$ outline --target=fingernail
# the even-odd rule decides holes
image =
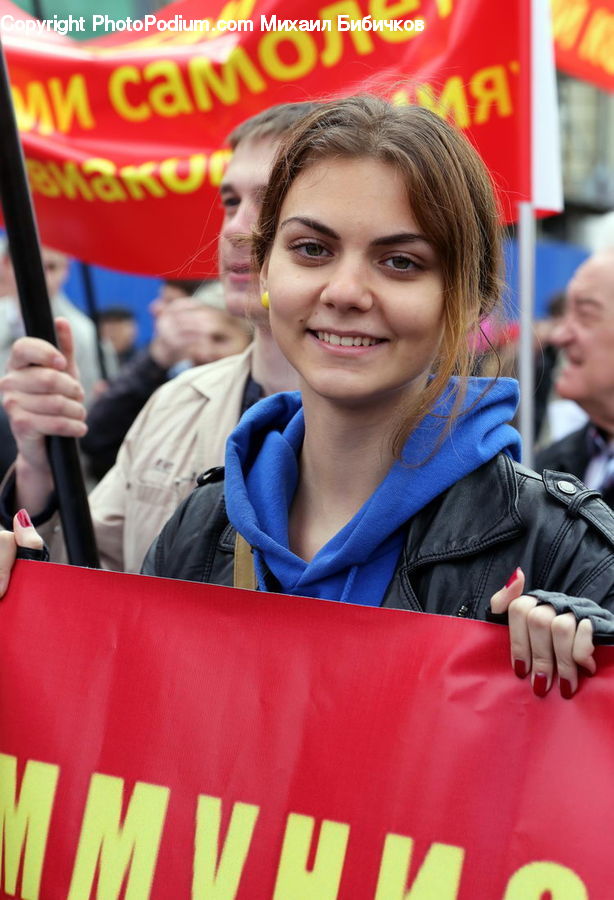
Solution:
[[[519,571],[517,567],[512,574],[508,579],[505,585],[505,588],[508,588],[517,580]]]
[[[527,666],[524,660],[520,659],[514,659],[514,671],[518,678],[525,678],[527,674]]]
[[[33,526],[31,520],[26,510],[24,509],[20,509],[17,514],[17,518],[20,525],[25,528]]]
[[[561,697],[568,700],[573,697],[573,692],[571,683],[568,679],[560,678],[559,683]]]
[[[533,690],[535,695],[539,697],[543,697],[547,694],[548,688],[548,680],[546,675],[542,673],[534,675],[533,682]]]

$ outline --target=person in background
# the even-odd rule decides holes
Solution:
[[[176,300],[194,296],[198,290],[202,288],[204,283],[200,280],[196,279],[164,279],[159,286],[157,295],[149,305],[149,312],[155,317],[164,309],[170,305]],[[210,284],[215,284],[215,282],[210,282]]]
[[[575,403],[559,398],[552,387],[560,351],[553,342],[552,337],[564,312],[565,296],[564,292],[557,292],[550,299],[545,317],[534,322],[533,329],[534,361],[534,425],[535,443],[539,446],[548,441],[547,436],[555,429],[564,429],[567,422],[583,421],[583,412]],[[520,330],[518,321],[504,321],[494,320],[482,326],[478,341],[478,351],[481,355],[474,374],[490,377],[504,376],[517,378]],[[577,425],[573,425],[566,430],[574,430]],[[515,417],[513,424],[518,425]]]
[[[135,313],[127,307],[118,305],[108,307],[100,312],[98,316],[99,330],[101,338],[112,345],[117,355],[120,366],[124,366],[133,359],[137,352],[138,325]]]
[[[535,440],[538,444],[542,442],[542,436],[550,429],[549,420],[552,411],[550,407],[554,391],[553,386],[557,364],[559,359],[559,350],[553,342],[553,335],[564,313],[565,303],[565,291],[558,291],[549,298],[545,317],[536,321],[533,330],[536,347],[536,356],[534,376],[534,430]]]
[[[176,364],[183,360],[188,361],[188,348],[197,331],[198,326],[193,324],[193,316],[180,316],[180,310],[193,308],[189,305],[174,306],[174,315],[160,319],[178,300],[186,301],[193,297],[201,286],[201,282],[194,280],[173,280],[162,280],[156,296],[149,305],[149,311],[153,319],[153,336],[149,345],[141,351],[134,350],[128,368],[124,367],[122,375],[129,376],[120,383],[128,395],[133,389],[137,395],[142,398],[134,408],[134,417],[153,391],[172,376],[171,371]],[[213,299],[212,306],[222,306],[222,300]],[[108,311],[101,313],[99,319],[103,324]],[[127,333],[136,335],[136,322],[133,331],[132,327]],[[107,385],[101,396],[109,389]]]
[[[41,256],[47,288],[53,314],[67,319],[70,323],[73,334],[76,364],[80,374],[80,379],[86,406],[94,397],[96,384],[101,380],[101,374],[98,359],[96,329],[91,319],[74,305],[64,293],[63,288],[69,274],[69,259],[64,253],[46,246],[41,246]],[[24,330],[18,302],[14,295],[0,298],[0,372],[4,372],[7,366],[12,346],[15,340],[24,334]],[[108,375],[115,375],[119,369],[116,355],[111,345],[104,343],[103,348]],[[13,280],[12,264],[6,246],[0,264],[4,271],[4,277]]]
[[[583,481],[588,488],[600,491],[610,507],[614,508],[614,248],[599,250],[580,266],[568,285],[564,314],[551,336],[552,343],[562,352],[562,363],[555,381],[555,390],[560,397],[575,401],[588,416],[588,422],[575,431],[543,449],[537,454],[535,465],[538,471],[549,470],[572,473]]]
[[[134,358],[91,405],[86,416],[88,431],[80,443],[87,461],[88,473],[96,480],[100,480],[113,465],[122,442],[137,416],[156,389],[181,372],[243,351],[251,341],[252,330],[245,318],[231,315],[224,309],[221,285],[217,281],[198,288],[193,296],[179,294],[180,282],[164,282],[157,298],[150,306],[154,319],[154,335],[150,344]],[[195,282],[187,282],[184,290],[193,290]]]
[[[587,422],[587,415],[579,405],[573,401],[559,396],[555,387],[557,376],[562,360],[562,353],[552,338],[564,314],[566,302],[566,291],[559,291],[552,296],[548,304],[546,318],[535,322],[534,328],[537,344],[537,357],[535,375],[535,444],[538,450],[581,428]]]
[[[219,242],[219,274],[228,313],[247,318],[254,326],[254,341],[241,353],[182,373],[154,393],[127,434],[113,467],[90,494],[90,508],[103,568],[138,573],[149,545],[181,500],[193,489],[198,472],[223,463],[225,441],[244,411],[262,397],[297,387],[297,375],[274,342],[251,267],[249,235],[257,220],[275,153],[290,128],[317,105],[312,103],[290,103],[272,107],[241,123],[228,138],[234,152],[219,188],[224,213]],[[68,327],[61,320],[57,324],[63,355],[47,344],[26,338],[15,345],[8,374],[1,382],[19,449],[18,461],[0,488],[0,522],[10,529],[13,511],[26,506],[46,538],[53,560],[65,560],[52,477],[43,447],[46,434],[67,434],[81,439],[87,431]]]

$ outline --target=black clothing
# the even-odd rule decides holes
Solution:
[[[259,400],[263,398],[263,389],[253,378],[250,373],[247,379],[242,399],[241,410],[241,415]]]
[[[139,350],[137,346],[133,345],[120,352],[116,351],[119,364],[121,369],[125,368],[129,364],[133,362],[139,354]]]
[[[595,451],[594,442],[591,438],[591,431],[595,427],[588,422],[585,426],[554,443],[544,448],[536,454],[535,465],[536,470],[540,472],[545,469],[553,469],[560,472],[568,472],[583,480],[586,470]],[[603,500],[614,510],[614,484],[602,492]]]
[[[14,462],[17,454],[17,447],[11,429],[8,417],[3,407],[0,404],[0,479],[4,478],[7,471]]]
[[[385,593],[382,605],[386,607],[484,619],[492,595],[501,588],[519,565],[525,574],[527,591],[542,589],[590,599],[614,611],[614,515],[594,491],[589,491],[577,479],[554,472],[545,473],[544,478],[512,461],[505,453],[500,455],[465,477],[423,508],[408,522],[406,540],[393,577]],[[199,478],[199,486],[178,508],[148,552],[141,571],[145,574],[232,586],[235,532],[226,515],[223,488],[223,469],[214,469]],[[275,585],[267,582],[267,589],[275,591]]]
[[[46,562],[49,561],[49,552],[46,546],[36,549],[18,546],[16,553],[16,559],[21,559]]]
[[[554,373],[558,359],[558,349],[547,343],[536,356],[534,379],[535,383],[534,394],[534,434],[539,435],[544,423],[552,389]]]
[[[579,478],[583,478],[591,456],[588,435],[589,424],[588,423],[580,429],[549,445],[538,452],[535,459],[536,470],[540,472],[545,468],[569,472]]]

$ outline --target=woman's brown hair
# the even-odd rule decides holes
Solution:
[[[355,96],[324,104],[296,124],[280,146],[269,180],[253,242],[255,267],[260,271],[274,242],[282,203],[297,175],[322,159],[371,158],[393,166],[404,176],[410,205],[419,226],[436,251],[441,270],[444,294],[444,326],[438,355],[433,367],[433,374],[418,403],[403,411],[392,448],[398,456],[408,434],[434,406],[453,374],[461,376],[449,423],[459,414],[464,395],[463,380],[471,371],[473,360],[471,334],[493,310],[501,297],[501,251],[499,217],[491,179],[479,155],[464,136],[428,109],[412,106],[395,106],[376,96]]]

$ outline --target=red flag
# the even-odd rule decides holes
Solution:
[[[607,91],[614,91],[614,0],[551,0],[557,68],[573,76],[590,82]]]
[[[605,900],[611,896],[610,827],[613,800],[612,774],[614,659],[612,648],[599,648],[597,677],[583,681],[573,701],[564,701],[555,688],[542,700],[511,672],[507,628],[471,621],[20,561],[0,611],[0,898],[71,900],[94,897],[162,900],[191,898],[388,900],[406,897],[466,900]]]
[[[222,10],[211,0],[184,0],[138,22],[101,16],[98,31],[107,35],[82,44],[71,39],[80,17],[36,23],[4,0],[0,0],[0,22],[43,240],[86,260],[130,271],[169,276],[205,275],[215,271],[215,242],[219,224],[216,192],[228,154],[223,145],[227,134],[237,123],[273,103],[345,94],[383,84],[398,103],[416,102],[444,115],[468,133],[494,174],[508,221],[515,217],[517,200],[532,199],[529,153],[531,105],[521,84],[529,78],[528,0],[498,4],[485,0],[324,0],[315,9],[311,0],[295,0],[291,8],[274,0],[232,0]]]

